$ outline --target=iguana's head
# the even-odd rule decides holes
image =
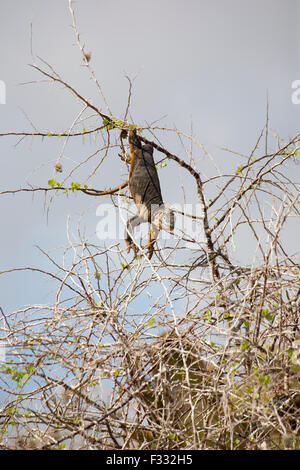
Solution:
[[[142,147],[140,139],[135,129],[134,130],[130,130],[128,134],[128,140],[129,144],[137,147],[140,148]]]

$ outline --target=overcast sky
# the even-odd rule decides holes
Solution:
[[[285,139],[299,132],[300,105],[291,103],[292,82],[300,78],[299,0],[154,0],[150,2],[134,0],[117,0],[110,2],[99,0],[79,0],[74,4],[79,30],[87,51],[92,51],[91,61],[113,114],[121,117],[126,107],[128,86],[125,74],[135,78],[131,110],[133,120],[141,125],[163,118],[159,124],[189,131],[192,122],[195,136],[227,171],[232,171],[235,164],[229,154],[220,150],[222,146],[247,154],[252,149],[265,122],[267,91],[270,105],[270,127]],[[39,81],[42,77],[31,67],[30,28],[32,22],[32,51],[45,60],[68,82],[96,104],[101,105],[96,88],[82,65],[80,52],[75,43],[67,0],[11,0],[7,2],[1,0],[0,31],[0,79],[6,83],[6,104],[0,105],[0,132],[32,129],[26,115],[39,130],[47,132],[62,132],[68,128],[81,108],[76,100],[61,87]],[[47,262],[36,249],[35,244],[48,251],[66,242],[65,226],[68,213],[75,221],[82,211],[88,210],[88,232],[95,232],[97,223],[96,209],[99,202],[80,194],[53,201],[47,222],[43,195],[20,194],[0,196],[1,224],[1,270],[21,266],[48,266]],[[22,187],[27,179],[34,184],[46,187],[48,178],[54,177],[53,166],[62,149],[62,141],[43,141],[39,138],[24,140],[16,146],[17,138],[1,137],[0,190]],[[6,311],[24,304],[46,302],[51,285],[34,275],[19,273],[0,279],[0,305]],[[93,187],[103,188],[118,184],[127,178],[118,158],[110,158],[93,180]],[[170,171],[160,171],[164,198],[176,203],[183,183],[188,198],[191,192],[186,175],[177,175],[170,164]],[[62,160],[64,168],[87,157],[100,143],[79,138],[68,146]],[[165,136],[164,145],[174,152],[183,152],[180,143]],[[208,169],[206,160],[196,150],[196,156],[204,174]],[[78,180],[87,176],[85,172],[75,174]]]

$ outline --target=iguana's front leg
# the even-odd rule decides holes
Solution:
[[[145,222],[144,218],[142,218],[138,216],[135,216],[130,219],[127,222],[125,230],[125,237],[124,235],[125,240],[128,250],[129,253],[131,249],[133,249],[135,258],[137,256],[138,248],[134,242],[133,240],[134,230],[135,227],[144,222]]]

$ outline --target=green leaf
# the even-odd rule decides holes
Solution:
[[[243,351],[249,348],[250,344],[249,340],[245,339],[244,339],[241,345],[241,350]]]
[[[12,414],[15,409],[15,406],[11,406],[13,407],[8,408],[6,412],[8,414]]]
[[[243,167],[242,163],[241,165],[238,166],[235,173],[237,175],[240,173]]]
[[[54,179],[50,179],[48,180],[48,184],[50,187],[54,187],[56,183],[57,183],[55,177]]]
[[[71,184],[71,188],[70,188],[73,193],[74,191],[79,189],[81,185],[80,183],[76,182],[72,182]]]
[[[270,381],[270,375],[265,375],[267,376],[263,376],[259,377],[259,382],[263,385],[267,385]]]
[[[292,359],[294,350],[292,349],[294,348],[289,348],[287,351],[289,358]]]
[[[228,318],[234,318],[236,314],[233,312],[227,312],[229,313],[225,313],[223,317],[227,319]]]
[[[124,269],[128,269],[129,271],[130,267],[129,265],[125,263],[121,263],[121,265],[123,268]]]
[[[148,322],[148,326],[150,327],[154,324],[155,320],[155,317],[152,317]]]

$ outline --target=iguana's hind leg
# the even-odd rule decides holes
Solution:
[[[128,254],[132,248],[134,252],[134,256],[136,257],[138,249],[136,245],[133,240],[134,232],[134,228],[144,222],[145,222],[144,219],[138,216],[135,216],[128,220],[126,225],[124,238],[128,249]]]

